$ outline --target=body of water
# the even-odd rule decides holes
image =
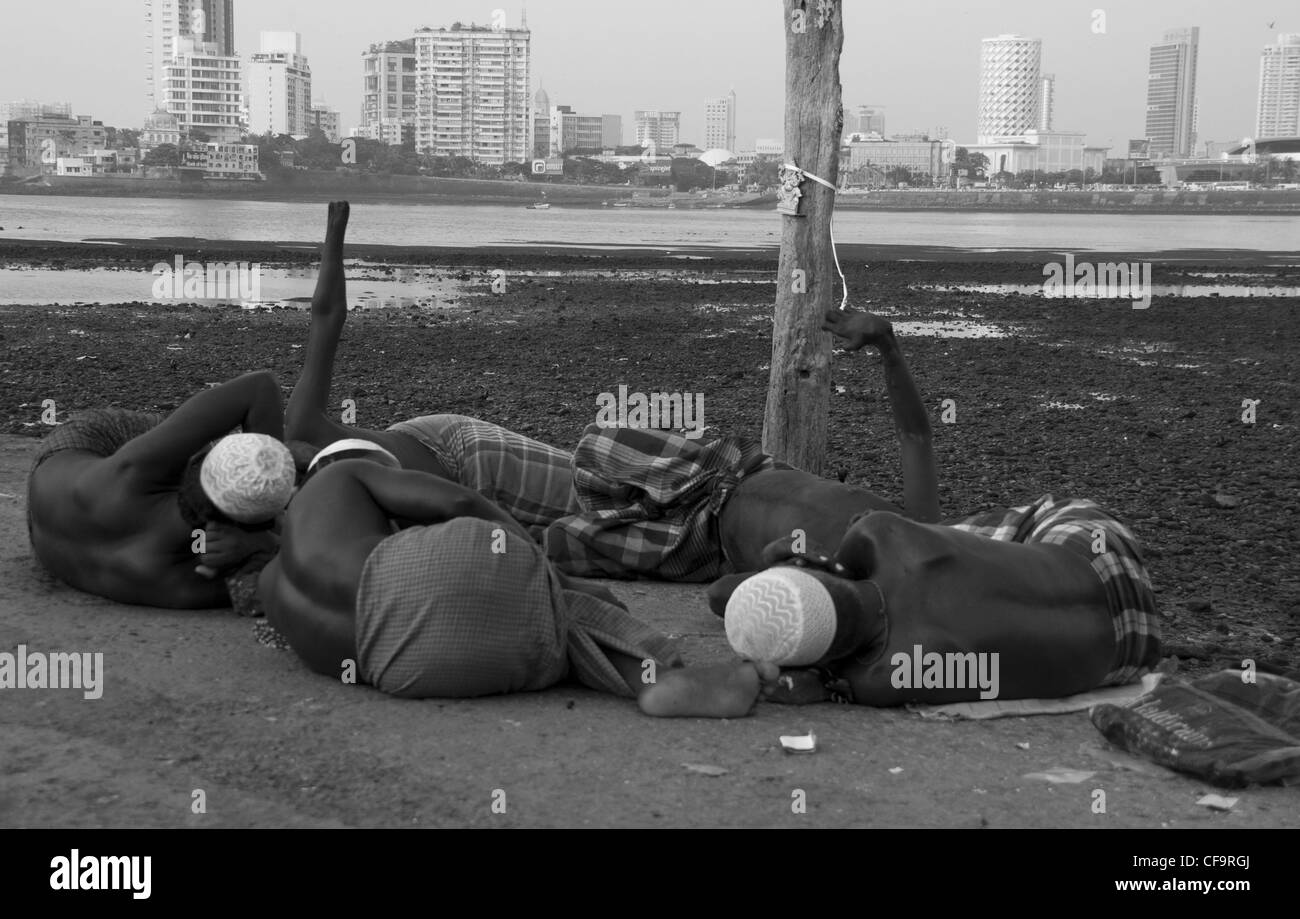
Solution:
[[[537,211],[514,205],[355,204],[349,224],[348,241],[357,244],[469,247],[553,245],[604,248],[653,248],[687,253],[712,247],[747,249],[779,245],[782,219],[773,209],[729,209],[553,208]],[[1257,216],[916,211],[906,212],[844,210],[835,215],[835,237],[840,244],[948,247],[976,251],[1019,249],[1140,253],[1153,251],[1206,249],[1300,251],[1300,219],[1290,216]],[[0,238],[56,240],[181,237],[319,243],[324,234],[326,209],[324,204],[221,200],[0,195]]]

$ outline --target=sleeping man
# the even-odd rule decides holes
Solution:
[[[772,688],[778,671],[772,664],[743,662],[683,669],[671,641],[628,614],[607,591],[566,578],[551,565],[526,530],[502,509],[474,491],[429,473],[400,469],[398,459],[383,448],[354,440],[315,463],[285,515],[280,552],[261,573],[258,591],[269,620],[310,668],[324,675],[369,684],[386,693],[406,698],[467,697],[544,689],[570,677],[595,690],[636,698],[642,711],[653,716],[739,717],[749,714],[762,694]]]
[[[233,573],[256,554],[264,558],[275,550],[276,538],[271,528],[290,497],[295,479],[294,459],[282,442],[282,400],[278,384],[268,372],[244,375],[191,397],[168,417],[119,409],[89,411],[56,428],[43,440],[28,480],[28,529],[35,556],[51,574],[75,588],[120,602],[170,608],[197,609],[232,605]],[[203,541],[196,542],[195,530],[205,530]]]
[[[847,487],[830,483],[805,499],[801,513],[773,492],[755,492],[746,504],[743,485],[732,502],[732,525],[749,527],[747,540],[731,539],[742,565],[765,570],[722,579],[710,590],[715,612],[724,612],[730,644],[743,657],[806,670],[788,676],[783,701],[812,701],[834,694],[860,704],[883,705],[1064,696],[1138,679],[1160,660],[1160,630],[1154,595],[1134,535],[1118,520],[1089,501],[1053,501],[1049,495],[1025,506],[938,523],[934,467],[926,430],[909,411],[919,402],[887,321],[866,313],[830,313],[824,327],[846,340],[849,351],[872,345],[880,349],[903,444],[905,490],[920,519],[892,510],[877,510]],[[788,526],[837,546],[833,555],[787,531],[753,557],[752,546]],[[845,514],[853,514],[840,538],[835,538]],[[729,535],[724,511],[722,535]]]

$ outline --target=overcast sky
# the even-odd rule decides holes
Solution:
[[[980,38],[1011,32],[1043,39],[1043,71],[1056,74],[1056,129],[1086,131],[1089,143],[1125,149],[1127,139],[1144,136],[1147,52],[1167,28],[1201,27],[1198,85],[1201,140],[1237,140],[1254,132],[1260,51],[1282,31],[1300,31],[1300,9],[1295,0],[1236,0],[1227,4],[1172,0],[847,0],[841,77],[846,108],[868,103],[886,106],[888,133],[942,128],[959,143],[976,139]],[[627,143],[631,142],[633,109],[658,108],[683,112],[683,140],[702,144],[704,99],[734,87],[738,97],[738,147],[751,148],[756,137],[783,137],[784,34],[781,0],[534,0],[526,5],[534,56],[534,86],[545,85],[553,104],[568,104],[582,114],[622,113]],[[142,0],[66,0],[36,4],[4,0],[0,32],[0,100],[70,101],[75,111],[117,126],[138,127],[144,118],[145,32]],[[518,22],[520,3],[471,0],[235,0],[237,53],[246,58],[257,49],[259,30],[299,31],[312,68],[315,96],[339,110],[345,133],[359,121],[362,51],[372,42],[405,38],[421,26],[442,27],[458,19],[488,24],[495,8],[506,9],[509,25]],[[1105,34],[1093,33],[1094,9],[1105,12]]]

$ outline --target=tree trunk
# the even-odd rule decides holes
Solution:
[[[829,387],[830,334],[820,331],[823,312],[839,307],[839,281],[832,254],[830,228],[835,191],[805,177],[799,186],[798,216],[783,216],[770,378],[763,433],[763,450],[778,459],[817,475],[825,468]],[[785,162],[836,185],[843,123],[839,62],[844,37],[840,0],[783,0],[786,37]]]

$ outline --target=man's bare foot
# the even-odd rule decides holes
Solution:
[[[312,301],[312,322],[328,321],[339,326],[345,321],[347,308],[343,260],[345,236],[350,214],[350,204],[345,201],[333,201],[328,205],[327,230],[321,253],[321,265],[315,294]]]
[[[659,671],[657,681],[640,694],[639,703],[643,712],[654,717],[707,717],[722,718],[743,717],[751,714],[760,698],[772,690],[780,674],[779,668],[768,662],[739,661],[732,663],[692,667]]]
[[[346,201],[333,201],[328,204],[327,230],[322,255],[324,259],[329,259],[333,256],[341,259],[346,231],[350,214],[350,204]]]

